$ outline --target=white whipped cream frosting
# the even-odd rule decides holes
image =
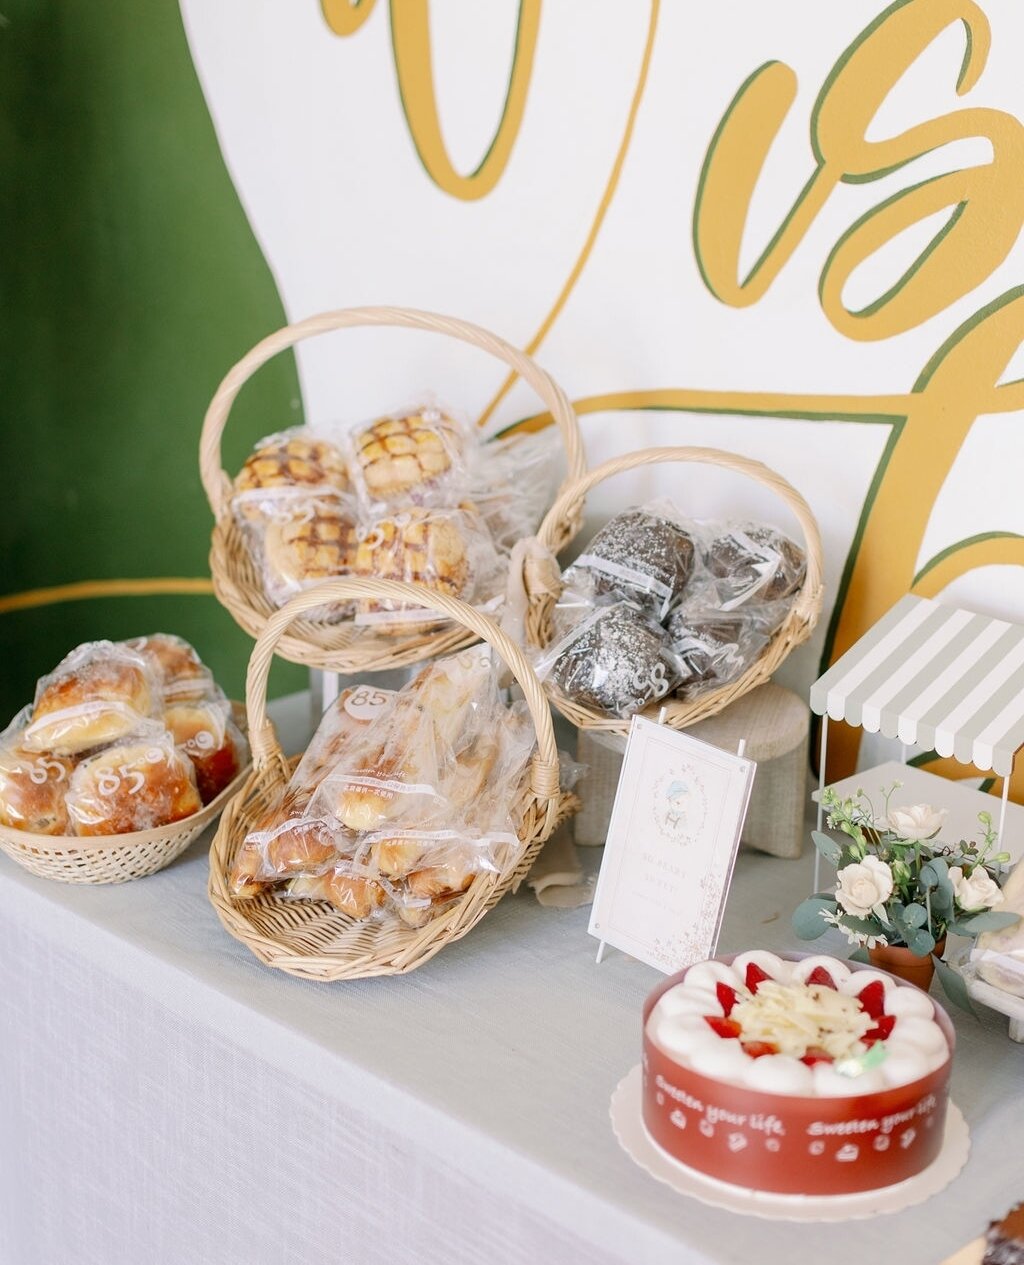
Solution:
[[[739,955],[731,965],[712,960],[691,967],[683,981],[662,995],[649,1018],[646,1032],[667,1056],[696,1072],[737,1086],[780,1094],[819,1097],[847,1097],[905,1085],[940,1067],[948,1057],[948,1043],[935,1018],[935,1007],[924,991],[872,970],[853,971],[842,961],[819,954],[792,963],[760,949]],[[876,1025],[855,999],[873,979],[883,983],[885,1014],[896,1018],[891,1033],[884,1041],[884,1057],[861,1068],[859,1058],[867,1052],[860,1038]],[[726,1017],[715,989],[720,982],[735,990],[739,999],[730,1016],[742,1026],[742,1039],[723,1037],[712,1030],[704,1016]],[[752,997],[745,987],[746,970],[753,963],[770,977]],[[799,1060],[809,1045],[825,1048],[835,1061],[808,1065]],[[771,1041],[780,1052],[753,1057],[745,1052],[741,1041]],[[805,983],[817,966],[825,969],[838,989]]]

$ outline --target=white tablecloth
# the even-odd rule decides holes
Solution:
[[[543,1264],[792,1262],[812,1249],[832,1265],[934,1265],[1024,1194],[1024,1049],[1007,1041],[1005,1019],[985,1011],[981,1023],[957,1016],[959,1043],[952,1092],[970,1124],[973,1148],[967,1168],[949,1191],[906,1213],[821,1230],[730,1215],[675,1195],[638,1170],[618,1147],[607,1119],[610,1093],[639,1056],[641,1002],[659,977],[653,970],[612,951],[597,968],[585,910],[543,910],[526,889],[502,902],[471,934],[407,977],[328,985],[303,982],[264,968],[223,931],[206,898],[206,847],[199,843],[166,871],[129,885],[91,888],[40,881],[0,856],[0,1264],[7,1265],[300,1265],[461,1262]],[[787,919],[809,884],[810,864],[746,854],[738,864],[721,949],[795,947]],[[291,721],[306,719],[293,703]]]

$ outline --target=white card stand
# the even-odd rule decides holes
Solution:
[[[603,959],[608,942],[600,938],[595,959],[595,965],[600,965]],[[736,755],[742,758],[747,744],[745,738],[741,738],[738,742]],[[729,888],[731,884],[731,870],[729,879],[722,894],[721,903],[723,908],[728,897]],[[710,947],[709,957],[714,955],[717,948],[718,936],[718,927],[716,931]],[[657,724],[664,725],[667,709],[662,707],[657,718]],[[743,820],[746,814],[746,806],[744,806],[743,815],[740,821],[740,831],[742,831]],[[721,917],[717,922],[720,928]],[[749,787],[747,804],[749,804]],[[622,766],[625,768],[625,759]]]

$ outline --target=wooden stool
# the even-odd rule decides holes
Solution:
[[[770,682],[749,693],[719,713],[686,729],[687,734],[734,753],[741,738],[746,738],[745,754],[759,764],[743,833],[743,843],[779,857],[797,858],[802,852],[808,794],[807,779],[810,711],[798,694]],[[582,808],[576,819],[576,842],[580,844],[604,844],[622,760],[622,745],[615,749],[616,740],[597,731],[580,730],[578,738],[578,759],[590,767],[581,789]]]

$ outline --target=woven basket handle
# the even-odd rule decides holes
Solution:
[[[386,580],[343,578],[325,582],[294,597],[268,620],[252,651],[247,672],[246,699],[254,764],[258,771],[283,760],[273,725],[266,716],[266,694],[269,672],[276,643],[289,626],[309,610],[327,603],[366,598],[411,602],[447,616],[477,634],[499,654],[523,690],[537,736],[538,749],[531,767],[531,789],[538,799],[547,800],[552,811],[559,794],[559,765],[549,705],[536,675],[521,650],[491,618],[462,602],[418,584]]]
[[[788,482],[761,462],[716,449],[699,447],[660,447],[637,451],[614,458],[587,472],[578,481],[565,487],[549,510],[538,531],[538,540],[544,548],[553,552],[560,522],[581,512],[584,499],[593,488],[610,477],[642,466],[673,462],[698,463],[731,470],[761,484],[775,494],[790,508],[798,522],[803,536],[807,563],[807,575],[795,607],[814,606],[822,584],[823,557],[820,533],[815,517],[803,496]]]
[[[567,456],[568,473],[564,487],[582,477],[586,467],[578,423],[573,407],[562,388],[530,357],[496,335],[476,325],[458,319],[424,311],[394,307],[360,307],[322,313],[277,330],[254,346],[225,376],[207,409],[200,441],[200,474],[214,517],[219,521],[226,511],[231,491],[231,478],[222,470],[221,437],[238,391],[257,369],[278,353],[307,338],[335,330],[364,326],[384,326],[412,328],[445,334],[488,352],[511,367],[536,393],[549,410],[561,433]]]

